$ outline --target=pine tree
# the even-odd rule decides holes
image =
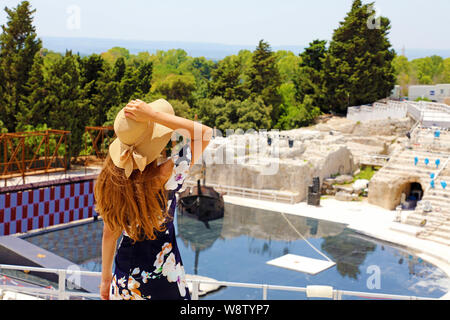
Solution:
[[[245,100],[245,95],[241,78],[241,66],[240,61],[237,57],[233,56],[229,56],[218,62],[217,67],[211,72],[212,79],[209,84],[209,91],[210,97],[220,96],[227,100]]]
[[[1,26],[3,31],[0,37],[0,70],[2,74],[2,80],[0,83],[3,98],[0,107],[0,113],[2,116],[2,120],[9,131],[14,131],[16,126],[16,114],[19,108],[19,104],[23,97],[26,93],[24,87],[28,81],[29,75],[33,65],[35,54],[42,48],[41,40],[37,38],[35,27],[32,24],[35,10],[31,10],[29,1],[23,1],[14,9],[4,8],[8,16],[6,25]]]
[[[2,68],[1,57],[0,60],[0,133],[5,133],[9,131],[5,125],[4,121],[6,121],[6,107],[5,109],[6,102],[3,91],[3,87],[2,85],[4,82],[3,78],[4,72],[3,73]]]
[[[117,59],[114,65],[114,71],[113,69],[114,76],[113,80],[117,82],[120,82],[124,76],[126,71],[126,66],[125,59],[122,57],[121,57]]]
[[[151,62],[143,62],[139,65],[136,76],[137,75],[136,79],[137,83],[137,89],[140,95],[144,96],[145,95],[149,92],[151,88],[151,84],[153,69],[153,63]]]
[[[137,89],[136,76],[136,70],[131,66],[127,66],[124,75],[121,80],[120,83],[120,87],[121,101],[123,102],[127,102],[135,96],[135,93]]]
[[[296,89],[296,100],[300,103],[304,103],[305,96],[309,96],[314,106],[325,108],[325,93],[324,84],[323,61],[327,52],[326,47],[326,41],[315,40],[299,55],[302,59],[298,73],[293,81]]]
[[[49,115],[48,124],[51,128],[71,131],[69,142],[69,156],[77,156],[84,146],[82,140],[82,136],[85,130],[85,126],[89,124],[89,118],[92,113],[84,88],[82,84],[81,70],[78,59],[69,50],[65,55],[63,59],[55,62],[50,70],[46,85],[49,94],[45,100],[49,106]]]
[[[38,53],[35,57],[33,65],[27,83],[24,87],[26,93],[23,97],[19,104],[19,109],[16,116],[17,120],[16,129],[15,127],[16,132],[24,131],[28,124],[35,128],[36,127],[47,123],[49,115],[49,106],[45,99],[48,95],[48,91],[45,86],[44,71],[44,64],[43,57]]]
[[[325,56],[326,50],[327,52],[326,45],[327,41],[323,40],[315,40],[309,44],[309,47],[305,48],[304,52],[299,55],[302,59],[301,64],[300,62],[300,67],[309,67],[321,72],[323,64],[322,60]]]
[[[104,70],[100,72],[100,76],[96,83],[96,91],[97,93],[92,96],[91,102],[94,107],[92,116],[90,122],[95,126],[104,126],[107,119],[107,114],[110,109],[115,106],[119,105],[121,102],[120,87],[119,82],[115,81],[114,80],[115,75],[113,70],[109,67],[106,64]]]
[[[272,126],[271,111],[271,105],[267,107],[261,97],[247,99],[239,104],[239,106],[236,111],[237,116],[239,119],[237,127],[246,130],[252,129],[256,130],[263,129],[269,130]]]
[[[89,99],[94,95],[98,93],[96,83],[100,77],[102,72],[103,72],[106,64],[104,60],[101,56],[96,54],[93,54],[88,57],[84,58],[83,59],[79,58],[79,62],[81,69],[81,77],[82,75],[81,85],[86,88],[87,92],[86,93]]]
[[[344,113],[349,105],[359,105],[372,103],[389,95],[395,84],[395,75],[392,63],[395,55],[387,36],[390,29],[390,20],[380,16],[378,25],[372,23],[373,15],[373,4],[362,4],[360,0],[354,0],[351,10],[340,24],[339,28],[335,30],[329,47],[329,51],[324,60],[324,79],[327,92],[328,104],[333,112]]]
[[[279,109],[281,102],[281,98],[278,92],[278,89],[281,83],[280,76],[275,61],[276,57],[271,50],[270,45],[262,40],[261,39],[256,49],[253,53],[251,66],[247,73],[247,86],[253,101],[256,101],[256,97],[260,96],[266,106],[271,109],[271,114],[272,123],[276,123],[279,116]]]
[[[121,102],[127,102],[131,99],[136,98],[141,98],[147,94],[148,94],[151,88],[151,83],[153,72],[153,62],[141,62],[137,67],[133,65],[127,65],[124,74],[121,78],[120,82]],[[122,72],[123,66],[121,62],[115,66],[115,79],[119,79]]]

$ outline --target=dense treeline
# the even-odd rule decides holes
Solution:
[[[443,59],[442,57],[436,55],[429,57],[420,58],[409,61],[405,56],[399,55],[401,56],[396,56],[393,62],[397,77],[397,82],[401,87],[403,96],[408,96],[408,85],[418,85],[422,84],[425,85],[443,83],[450,83],[450,58]]]
[[[82,140],[85,126],[111,125],[117,112],[131,99],[138,98],[148,102],[161,98],[168,99],[178,115],[193,119],[197,114],[198,120],[225,133],[226,129],[290,129],[311,124],[320,113],[345,114],[347,106],[370,103],[389,95],[397,81],[409,82],[414,77],[419,81],[436,81],[445,72],[448,80],[448,59],[442,62],[446,67],[429,75],[427,67],[431,64],[426,61],[418,63],[405,61],[405,57],[396,57],[387,38],[390,27],[389,19],[382,17],[378,28],[369,28],[370,10],[359,0],[355,0],[345,19],[334,32],[330,43],[316,39],[299,55],[289,51],[272,51],[268,43],[261,39],[254,51],[244,50],[218,61],[212,61],[202,57],[191,57],[182,49],[159,51],[154,54],[144,52],[134,55],[124,48],[113,48],[99,55],[81,56],[72,52],[56,53],[43,48],[32,23],[34,11],[26,0],[13,9],[4,8],[9,18],[0,37],[0,131],[5,132],[34,131],[48,128],[71,130],[71,155],[79,155],[84,146]]]

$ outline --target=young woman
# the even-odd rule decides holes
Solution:
[[[161,98],[149,105],[139,100],[132,101],[118,113],[113,126],[117,137],[109,147],[109,152],[95,185],[96,211],[102,216],[104,223],[102,246],[102,277],[100,289],[101,298],[105,300],[112,299],[191,299],[185,280],[185,273],[175,237],[173,218],[176,202],[176,192],[180,190],[190,167],[201,155],[207,146],[212,135],[212,129],[193,121],[176,116],[171,105]],[[184,136],[184,141],[190,140],[190,143],[184,143],[178,150],[173,150],[170,159],[161,164],[157,164],[159,156],[170,140],[174,131]],[[116,254],[116,243],[122,233],[123,237]],[[113,260],[115,267],[113,271]]]

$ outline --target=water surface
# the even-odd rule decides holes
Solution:
[[[283,218],[279,213],[269,211],[226,204],[224,218],[209,222],[209,227],[199,221],[176,214],[175,221],[177,239],[186,272],[190,274],[196,274],[224,281],[295,286],[303,287],[309,285],[330,285],[339,290],[344,290],[419,296],[438,298],[447,292],[450,287],[450,280],[441,270],[422,260],[413,253],[402,248],[363,236],[341,224],[298,216],[286,215],[295,228],[314,246],[335,262],[335,266],[316,275],[311,275],[269,265],[265,262],[289,253],[319,259],[325,259],[310,247]],[[64,257],[89,270],[101,272],[101,241],[103,221],[89,223],[26,238],[26,240]],[[262,299],[262,289],[256,289],[225,287],[200,299]],[[306,299],[305,293],[299,293],[269,290],[268,299]]]

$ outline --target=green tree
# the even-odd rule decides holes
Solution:
[[[278,93],[278,88],[281,83],[280,76],[275,61],[276,57],[271,50],[270,45],[262,40],[261,39],[253,54],[251,68],[248,70],[247,75],[248,80],[246,86],[250,93],[253,102],[257,101],[256,97],[261,97],[264,105],[270,107],[271,111],[270,115],[271,117],[272,123],[276,123],[279,115],[279,109],[281,101],[281,97]]]
[[[240,103],[236,111],[237,118],[239,119],[237,127],[244,130],[253,129],[257,130],[262,129],[266,129],[268,130],[272,128],[272,121],[271,117],[272,109],[272,105],[266,106],[262,97],[258,96],[258,97],[246,99]]]
[[[141,98],[150,92],[151,84],[153,73],[153,62],[143,62],[137,68],[133,65],[127,65],[126,70],[120,82],[121,102],[127,102],[131,99],[136,98]]]
[[[238,110],[241,106],[242,102],[238,100],[232,100],[226,101],[222,96],[217,96],[213,98],[208,98],[197,101],[197,107],[195,108],[195,112],[198,116],[198,118],[202,123],[207,125],[211,127],[215,127],[221,131],[224,136],[226,134],[226,130],[231,129],[236,129],[239,127],[238,123],[239,121]]]
[[[95,126],[102,126],[106,125],[107,119],[107,112],[114,106],[121,105],[121,101],[120,82],[114,80],[115,75],[113,69],[107,66],[104,66],[104,69],[100,72],[100,76],[96,82],[96,94],[93,95],[91,99],[91,103],[93,106],[92,115],[90,121],[91,124]]]
[[[327,102],[331,110],[338,113],[345,113],[348,105],[359,105],[372,103],[382,98],[388,97],[395,85],[395,75],[392,63],[395,53],[388,39],[388,33],[390,29],[390,20],[385,17],[379,17],[379,24],[371,24],[372,15],[371,4],[362,5],[361,0],[354,0],[350,11],[334,32],[330,46],[323,65]]]
[[[410,63],[407,58],[406,56],[400,55],[401,56],[396,56],[393,61],[393,64],[395,72],[397,79],[397,84],[401,86],[402,96],[407,96],[408,94],[408,86],[414,82],[415,82],[415,77],[413,77],[411,68]]]
[[[153,59],[153,75],[154,81],[161,81],[171,74],[175,74],[177,75],[189,73],[187,69],[189,65],[189,58],[187,54],[184,50],[180,49],[173,49],[166,51],[158,50],[155,57]]]
[[[189,105],[186,101],[174,100],[168,100],[168,101],[172,106],[176,115],[185,118],[190,119],[194,119],[195,114],[192,114],[192,111]]]
[[[412,72],[417,79],[419,84],[432,84],[440,82],[443,78],[444,71],[445,69],[444,60],[441,56],[434,55],[433,56],[415,59],[410,62],[411,66]]]
[[[313,70],[321,71],[323,66],[323,60],[327,51],[326,47],[327,41],[323,40],[315,40],[309,44],[309,47],[305,48],[304,52],[301,53],[300,56],[302,60],[299,67],[309,67],[315,69]]]
[[[154,83],[154,91],[160,93],[164,95],[169,99],[191,102],[191,96],[195,88],[195,79],[193,75],[181,75],[171,74],[162,81]]]
[[[286,104],[285,110],[283,114],[280,118],[276,126],[277,129],[285,130],[289,130],[305,126],[312,124],[317,117],[321,114],[321,110],[316,106],[314,105],[314,101],[312,97],[306,95],[301,103],[296,103]]]
[[[195,101],[199,99],[209,97],[209,85],[215,63],[214,62],[203,57],[196,57],[188,61],[187,68],[188,72],[193,74],[195,78],[196,84],[196,88],[192,94],[192,100]]]
[[[82,140],[82,136],[85,130],[85,126],[89,123],[91,113],[89,100],[86,97],[86,93],[82,83],[81,68],[77,58],[69,50],[62,59],[54,64],[49,72],[49,76],[46,82],[46,87],[49,93],[45,100],[49,106],[48,126],[54,129],[58,129],[71,131],[69,142],[69,155],[77,157],[84,146]]]
[[[41,40],[37,38],[36,30],[32,23],[35,10],[32,10],[28,1],[23,1],[14,9],[5,8],[7,15],[7,21],[6,25],[2,25],[2,33],[0,36],[0,71],[2,74],[1,85],[2,102],[0,105],[0,113],[2,116],[2,121],[9,131],[14,131],[16,124],[16,115],[19,110],[19,105],[23,97],[26,93],[24,87],[27,84],[30,72],[32,68],[35,56],[41,48]]]
[[[124,48],[118,47],[114,47],[103,53],[101,55],[103,59],[112,65],[121,57],[127,60],[130,58],[130,54],[129,50]]]
[[[228,100],[240,100],[245,99],[245,92],[243,86],[243,82],[241,78],[241,67],[240,60],[235,56],[229,56],[219,61],[215,69],[211,73],[212,78],[209,84],[209,91],[210,97],[220,96]]]
[[[138,66],[137,73],[137,79],[136,77],[137,85],[137,89],[140,95],[145,95],[150,91],[151,87],[152,76],[153,70],[153,63],[144,61]]]
[[[121,57],[117,59],[114,65],[114,69],[113,72],[114,76],[113,77],[113,81],[120,82],[123,78],[125,74],[126,70],[126,63],[124,58],[122,57]]]
[[[315,40],[300,54],[301,60],[298,72],[293,81],[296,89],[296,99],[301,105],[304,101],[306,95],[312,100],[313,105],[320,107],[322,111],[329,111],[326,104],[326,89],[324,85],[324,81],[323,62],[327,53],[326,46],[327,41],[319,40]]]
[[[4,133],[9,131],[3,121],[6,121],[6,99],[4,95],[3,90],[4,77],[4,73],[2,70],[2,64],[0,60],[0,133]]]
[[[215,64],[213,61],[209,60],[204,57],[196,57],[190,60],[189,61],[188,70],[197,78],[208,80],[211,78],[212,71]]]
[[[450,83],[450,58],[446,58],[444,61],[444,65],[443,78],[442,82],[445,83]]]
[[[299,56],[297,56],[291,51],[280,50],[275,52],[277,68],[279,72],[280,76],[281,83],[292,83],[297,74],[299,70],[300,64],[302,60]]]
[[[38,53],[35,57],[33,65],[27,83],[24,87],[26,93],[23,97],[19,104],[19,109],[16,116],[17,120],[15,131],[20,132],[30,130],[27,126],[36,127],[44,125],[48,121],[49,113],[49,106],[46,99],[50,92],[47,90],[44,75],[44,58]]]
[[[89,56],[84,58],[79,58],[79,63],[81,68],[82,86],[85,87],[88,92],[86,92],[88,98],[91,99],[92,96],[98,93],[96,84],[100,77],[102,72],[103,72],[106,64],[104,60],[101,56],[96,54],[93,54]]]
[[[44,64],[45,70],[48,70],[51,66],[51,65],[57,61],[62,59],[63,58],[63,54],[49,50],[45,48],[40,49],[40,53],[44,60]]]

